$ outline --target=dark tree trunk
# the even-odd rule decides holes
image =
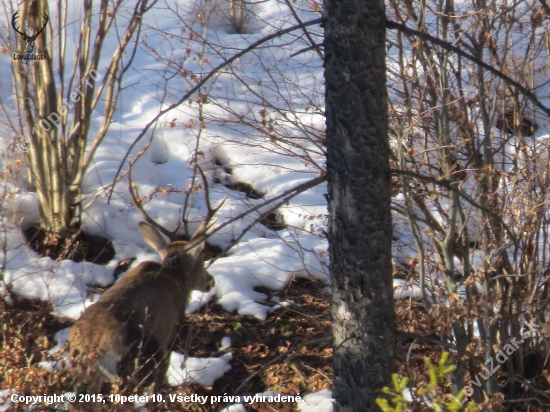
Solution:
[[[385,13],[383,0],[326,0],[324,6],[327,147],[330,225],[329,232],[332,285],[332,317],[333,321],[335,389],[336,406],[338,411],[379,411],[374,399],[382,394],[381,388],[391,382],[391,374],[396,371],[395,323],[391,269],[391,186],[390,182],[385,51]]]

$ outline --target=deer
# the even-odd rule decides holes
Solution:
[[[206,176],[201,172],[204,182],[207,211],[206,217],[188,241],[178,239],[179,226],[173,231],[169,231],[154,221],[145,211],[132,189],[130,168],[129,180],[130,192],[134,202],[147,222],[139,222],[139,229],[146,243],[158,253],[163,262],[146,261],[133,268],[103,294],[98,301],[87,308],[71,329],[68,340],[68,347],[71,364],[80,363],[80,374],[76,377],[78,383],[87,381],[88,389],[100,389],[104,383],[117,384],[132,381],[139,385],[159,384],[163,382],[168,368],[168,357],[178,330],[184,319],[185,312],[192,290],[208,292],[214,284],[214,279],[205,268],[203,254],[207,230],[216,222],[209,223],[226,199],[213,209],[210,204]],[[162,233],[169,238],[169,243],[163,238]]]
[[[49,20],[49,16],[46,14],[43,15],[44,20],[42,28],[38,30],[34,30],[32,35],[27,35],[26,32],[20,31],[18,26],[16,26],[16,22],[18,17],[18,11],[12,16],[12,26],[16,32],[20,35],[25,42],[26,46],[25,47],[26,53],[31,54],[33,51],[35,46],[35,42],[37,38],[42,32],[45,28]]]

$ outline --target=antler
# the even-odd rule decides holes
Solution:
[[[44,14],[44,17],[45,21],[42,28],[35,34],[32,35],[33,40],[44,30],[49,20],[49,16],[46,14]]]
[[[193,235],[189,238],[189,243],[192,248],[199,243],[199,239],[204,240],[207,231],[215,222],[210,223],[213,217],[223,205],[227,197],[226,195],[224,198],[216,208],[212,208],[210,201],[210,195],[208,181],[202,169],[197,164],[197,167],[202,178],[204,187],[207,210],[207,215]],[[138,194],[137,198],[132,187],[131,173],[133,164],[133,162],[131,162],[128,175],[129,189],[133,202],[147,222],[169,238],[172,241],[177,240],[177,235],[181,225],[180,221],[174,231],[170,231],[156,222],[144,209],[142,203],[138,200],[139,194]]]
[[[18,11],[13,15],[12,20],[12,27],[14,28],[16,32],[23,36],[27,37],[26,33],[22,32],[19,31],[19,27],[16,27],[16,22],[18,15],[19,11]]]
[[[35,34],[33,29],[33,35],[29,36],[24,32],[19,31],[19,27],[16,27],[16,22],[18,15],[19,11],[18,11],[13,15],[12,20],[12,26],[15,30],[18,33],[23,36],[23,38],[30,41],[34,41],[39,34],[44,30],[49,20],[49,16],[45,13],[44,15],[45,23],[44,21],[43,27],[37,32]]]
[[[225,196],[217,207],[213,209],[210,202],[210,196],[208,180],[201,167],[196,163],[197,170],[198,169],[202,179],[205,193],[205,198],[207,209],[207,214],[205,218],[201,223],[199,227],[191,237],[189,241],[195,241],[201,237],[205,236],[207,230],[215,224],[214,220],[211,224],[210,221],[217,212],[223,205],[226,199],[227,199],[227,195]]]
[[[147,222],[154,227],[164,234],[172,241],[177,240],[177,234],[180,228],[180,222],[174,231],[170,231],[165,228],[152,219],[144,209],[143,206],[136,196],[133,190],[132,185],[131,174],[133,162],[131,162],[128,175],[129,187],[129,191],[131,195],[133,202]],[[137,192],[137,186],[136,189]]]

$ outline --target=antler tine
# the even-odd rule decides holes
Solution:
[[[137,198],[133,190],[132,185],[131,175],[132,167],[134,162],[131,161],[128,175],[129,187],[129,191],[131,195],[133,202],[147,222],[165,235],[172,241],[176,240],[176,235],[180,228],[180,222],[174,231],[170,231],[165,228],[159,224],[153,219],[150,216],[144,209],[142,204]]]
[[[16,32],[22,35],[26,35],[27,34],[19,31],[19,27],[16,27],[16,22],[18,15],[19,11],[18,11],[13,15],[12,20],[12,27],[14,28]]]
[[[205,235],[207,230],[215,224],[215,221],[211,223],[209,222],[213,217],[223,205],[226,199],[227,199],[227,195],[223,198],[219,205],[215,208],[212,208],[210,201],[210,197],[209,186],[207,178],[204,172],[201,167],[197,164],[197,168],[200,174],[203,181],[204,190],[205,194],[205,198],[207,209],[207,214],[205,218],[201,223],[199,227],[191,237],[190,240],[195,240]]]
[[[31,36],[27,36],[28,35],[24,32],[19,31],[19,27],[16,27],[16,22],[18,15],[19,11],[18,11],[13,15],[12,20],[12,26],[15,30],[18,33],[24,36],[28,37],[32,39],[36,39],[37,36],[44,30],[46,26],[49,21],[49,16],[45,13],[43,17],[44,17],[45,20],[41,29],[37,31],[33,29],[33,35]]]
[[[45,28],[49,20],[49,16],[45,13],[44,15],[45,21],[42,28],[35,34],[34,33],[34,37],[37,37]]]

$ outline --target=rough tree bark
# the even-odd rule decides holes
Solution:
[[[374,399],[381,394],[381,388],[390,382],[392,373],[396,370],[395,323],[391,269],[391,242],[390,181],[385,51],[385,11],[383,0],[325,0],[324,6],[327,160],[330,222],[329,235],[332,283],[332,306],[336,410],[342,411],[379,411]]]

